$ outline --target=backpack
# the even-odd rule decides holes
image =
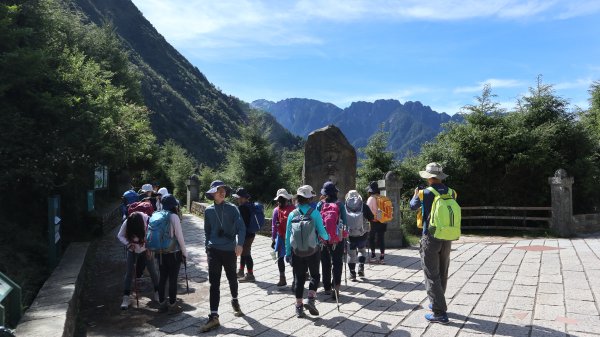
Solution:
[[[441,194],[432,187],[426,188],[435,195],[432,205],[431,212],[429,216],[429,225],[436,228],[433,234],[436,239],[451,241],[457,240],[460,238],[461,230],[461,209],[460,207],[454,198],[452,189],[448,188],[448,192],[445,194]]]
[[[340,219],[340,207],[337,202],[331,203],[324,202],[320,211],[323,221],[324,226],[326,230],[329,235],[328,243],[333,244],[339,243],[342,239],[342,225]]]
[[[123,195],[122,200],[122,204],[120,205],[121,213],[124,219],[125,218],[131,213],[128,213],[128,206],[133,203],[139,201],[139,197],[137,193],[133,190],[127,190]]]
[[[352,197],[345,200],[346,214],[347,226],[349,233],[350,237],[359,237],[364,235],[367,231],[365,228],[365,220],[363,214],[363,200],[359,197]]]
[[[393,220],[393,205],[391,201],[388,197],[380,195],[376,197],[377,205],[377,211],[375,215],[375,218],[378,222],[385,223]]]
[[[314,210],[313,207],[309,209],[306,214],[303,214],[299,207],[294,215],[290,222],[291,232],[290,242],[293,253],[300,257],[312,256],[317,250],[317,237],[315,225],[311,215]]]
[[[171,237],[170,234],[170,216],[171,212],[167,211],[157,211],[150,218],[146,235],[146,248],[153,251],[157,251],[163,253],[169,253],[178,249],[178,242],[175,236]]]
[[[290,213],[296,208],[290,205],[283,208],[279,207],[278,210],[278,226],[277,230],[279,235],[285,239],[285,235],[288,218]]]
[[[256,202],[249,205],[251,217],[250,215],[250,223],[247,229],[249,233],[256,233],[261,229],[265,222],[264,206],[257,202]]]
[[[141,201],[139,202],[135,202],[130,204],[127,209],[127,214],[128,216],[132,214],[134,212],[140,212],[145,214],[151,217],[154,213],[154,209],[151,203],[147,201]]]

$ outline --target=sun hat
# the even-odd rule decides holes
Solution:
[[[169,195],[168,189],[165,187],[163,187],[159,189],[157,193],[161,195],[163,197],[164,197],[168,195]]]
[[[278,200],[280,196],[288,200],[292,199],[293,197],[292,195],[288,193],[286,189],[282,188],[278,190],[274,199],[272,200]],[[312,191],[312,188],[311,189]]]
[[[369,193],[378,194],[380,193],[380,188],[379,190],[378,182],[376,181],[371,181],[368,186],[367,188],[367,192]]]
[[[244,188],[238,188],[234,194],[232,196],[237,199],[239,198],[243,198],[250,199],[251,196],[250,195]]]
[[[141,188],[142,191],[145,192],[149,192],[153,191],[153,186],[150,184],[143,184]]]
[[[313,197],[314,196],[315,196],[312,191],[312,187],[308,185],[303,185],[297,189],[297,193],[296,194],[297,196],[301,196],[308,199]]]
[[[331,196],[336,195],[339,191],[333,182],[329,181],[328,181],[326,182],[325,182],[322,189],[321,190],[321,195],[329,195]]]
[[[426,165],[425,171],[419,171],[419,175],[423,178],[427,179],[430,178],[437,178],[441,180],[442,180],[448,177],[448,175],[444,173],[443,174],[442,166],[436,162],[432,162]]]
[[[226,191],[226,196],[230,195],[231,189],[231,188],[222,181],[218,180],[214,180],[216,181],[211,182],[210,189],[204,193],[206,194],[206,195],[209,200],[214,200],[213,195],[215,193],[216,193],[218,188],[220,187],[224,187]]]
[[[161,202],[163,209],[169,211],[174,212],[175,207],[179,205],[179,203],[177,199],[172,195],[168,195],[162,198]]]

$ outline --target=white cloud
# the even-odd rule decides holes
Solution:
[[[455,93],[474,93],[481,92],[485,84],[489,84],[493,90],[496,88],[511,88],[523,86],[527,83],[522,81],[514,79],[496,79],[492,78],[483,81],[474,86],[468,86],[455,88],[453,91]]]
[[[390,21],[417,21],[421,20],[438,21],[461,20],[477,18],[519,19],[534,18],[540,16],[547,18],[567,18],[594,13],[600,11],[600,1],[590,0],[573,2],[566,0],[432,0],[425,1],[419,0],[300,0],[293,2],[270,0],[224,0],[216,1],[194,0],[132,0],[157,29],[163,35],[178,48],[195,49],[207,49],[242,48],[248,46],[314,45],[323,43],[316,28],[318,22],[345,22],[385,20]]]
[[[553,85],[553,88],[557,90],[574,89],[589,89],[594,80],[590,78],[582,78],[571,81],[561,82]]]

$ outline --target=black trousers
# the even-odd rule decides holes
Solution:
[[[374,257],[376,248],[375,243],[376,239],[375,238],[377,235],[377,245],[379,246],[381,255],[385,253],[385,233],[387,229],[387,224],[385,223],[373,222],[371,225],[371,230],[369,234],[369,244],[371,251],[371,256]]]
[[[307,270],[310,271],[310,277],[309,290],[317,291],[320,279],[319,269],[320,255],[318,249],[317,252],[312,255],[305,257],[300,257],[296,255],[292,255],[292,264],[294,276],[295,288],[294,290],[296,298],[303,298],[304,286]]]
[[[333,267],[333,286],[341,284],[341,278],[343,265],[344,241],[341,241],[335,245],[325,244],[322,249],[321,255],[321,259],[323,280],[323,285],[325,290],[332,290],[332,265]]]
[[[207,249],[208,266],[210,289],[210,308],[211,312],[218,312],[218,309],[220,301],[220,282],[223,268],[224,269],[229,285],[231,293],[233,298],[237,298],[238,294],[238,284],[236,272],[236,268],[237,258],[234,251],[224,251],[212,248]]]
[[[177,282],[182,259],[182,255],[181,251],[171,253],[155,254],[159,264],[159,271],[160,273],[158,290],[159,294],[159,301],[162,303],[165,299],[165,291],[167,280],[169,283],[169,303],[174,304],[176,300],[177,290]]]

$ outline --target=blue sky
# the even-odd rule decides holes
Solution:
[[[333,103],[343,108],[355,101],[373,101],[377,99],[417,100],[439,112],[456,113],[462,106],[473,103],[485,83],[490,83],[497,102],[509,110],[535,84],[538,75],[542,75],[544,83],[553,85],[558,95],[568,100],[572,105],[587,109],[590,83],[600,80],[600,0],[462,0],[401,0],[320,0],[288,1],[132,0],[144,15],[166,39],[206,75],[209,80],[224,92],[249,102],[261,98],[275,101],[293,97],[310,98]]]

